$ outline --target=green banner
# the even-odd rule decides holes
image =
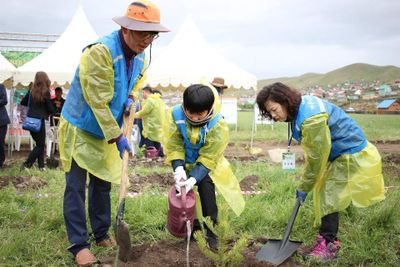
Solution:
[[[2,51],[1,54],[10,62],[16,67],[19,67],[23,65],[31,60],[40,54],[40,52],[31,52],[13,51]]]

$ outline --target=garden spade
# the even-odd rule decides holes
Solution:
[[[125,200],[127,192],[127,188],[129,183],[128,176],[128,168],[129,152],[125,150],[123,154],[122,163],[122,173],[119,191],[118,202],[118,207],[115,226],[114,224],[114,229],[116,240],[118,247],[118,259],[123,262],[127,262],[128,260],[129,253],[131,249],[131,243],[128,224],[123,220],[125,208]],[[134,105],[131,105],[130,110],[126,110],[124,115],[123,129],[123,133],[129,140],[130,138],[133,125],[134,117]]]
[[[50,154],[50,157],[46,160],[46,164],[49,168],[54,169],[52,168],[57,168],[59,165],[59,160],[55,158],[55,150],[56,144],[54,143],[53,142]]]
[[[298,197],[297,200],[284,233],[282,240],[269,239],[267,243],[261,249],[256,255],[257,260],[269,262],[277,266],[281,264],[293,254],[298,248],[302,242],[298,241],[290,241],[289,236],[300,206],[301,202]]]
[[[52,130],[53,134],[53,141],[51,145],[50,156],[46,161],[46,165],[51,169],[56,168],[59,166],[59,161],[55,156],[55,150],[58,143],[58,127],[54,127]],[[54,116],[53,119],[53,125],[57,125],[55,120],[56,120],[57,117],[59,120],[59,117]]]

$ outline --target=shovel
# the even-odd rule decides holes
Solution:
[[[269,262],[277,266],[281,264],[293,254],[303,242],[297,241],[290,241],[289,236],[300,206],[301,202],[298,197],[294,207],[287,226],[284,233],[282,240],[269,239],[267,243],[261,249],[256,255],[257,260]]]
[[[59,160],[55,158],[55,151],[56,145],[58,142],[58,138],[54,138],[54,141],[53,141],[50,153],[50,159],[49,157],[46,161],[46,164],[49,168],[54,169],[58,167],[59,165]],[[54,135],[57,135],[57,128],[54,128]],[[57,139],[57,142],[53,142],[56,141]]]
[[[120,185],[119,189],[118,206],[116,220],[114,227],[115,236],[118,247],[118,259],[123,262],[127,262],[131,248],[131,243],[128,224],[123,220],[125,208],[125,200],[129,181],[128,180],[128,167],[129,153],[125,150],[123,154],[122,163],[122,173]],[[129,110],[125,110],[123,126],[123,132],[124,136],[130,139],[132,129],[133,125],[134,115],[134,105],[132,104]]]

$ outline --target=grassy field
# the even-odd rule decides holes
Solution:
[[[372,141],[391,140],[399,140],[400,124],[400,115],[386,115],[364,114],[351,114],[351,116],[360,126],[363,130],[368,140]],[[254,135],[254,140],[259,141],[265,140],[279,142],[287,142],[287,123],[274,123],[274,125],[258,125]],[[252,112],[238,112],[238,126],[234,125],[230,125],[231,135],[231,141],[250,141],[252,132],[253,114]]]
[[[12,267],[17,266],[74,266],[73,259],[66,250],[68,246],[62,213],[62,202],[64,187],[64,174],[59,170],[48,170],[44,173],[34,169],[20,173],[18,163],[0,171],[0,177],[30,175],[40,177],[47,181],[48,185],[41,189],[17,191],[11,185],[0,190],[0,266]],[[342,246],[339,260],[330,266],[398,266],[400,259],[400,210],[398,206],[400,202],[400,167],[391,154],[385,154],[383,170],[387,189],[386,200],[367,209],[359,209],[352,207],[341,213],[339,236]],[[240,217],[229,214],[231,225],[238,237],[244,232],[251,238],[263,236],[275,238],[280,238],[295,200],[294,193],[296,186],[295,177],[301,173],[301,167],[295,172],[284,172],[278,166],[263,162],[238,162],[231,162],[239,181],[249,175],[259,176],[258,189],[267,193],[246,197],[246,209]],[[154,189],[138,197],[126,199],[126,220],[130,226],[130,234],[134,245],[172,238],[165,230],[167,203],[167,199],[160,190]],[[387,116],[357,115],[354,117],[364,129],[369,140],[399,140],[400,116]],[[294,226],[291,239],[304,241],[307,245],[312,245],[317,229],[313,228],[312,195],[307,200],[300,210]],[[256,135],[256,140],[285,140],[287,132],[286,125],[281,123],[275,125],[272,131],[270,126],[260,126]],[[238,131],[232,130],[232,141],[249,141],[251,130],[251,113],[240,113]],[[161,167],[151,169],[138,166],[129,170],[144,174],[152,172],[163,173],[170,172],[170,167]],[[93,251],[100,257],[108,255],[110,251],[94,247]],[[316,266],[316,263],[304,261],[297,255],[295,260],[303,266]],[[115,212],[117,190],[113,188],[112,194],[113,212]],[[219,204],[224,202],[219,198]]]

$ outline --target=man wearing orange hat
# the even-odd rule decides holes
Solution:
[[[121,162],[120,158],[125,150],[131,151],[127,138],[123,135],[121,130],[124,110],[133,104],[133,91],[137,91],[143,87],[144,80],[143,76],[147,69],[144,51],[158,36],[160,32],[170,31],[160,24],[160,12],[157,6],[146,0],[137,0],[129,5],[125,15],[112,19],[122,28],[103,37],[85,48],[62,111],[59,128],[60,152],[60,157],[66,176],[66,186],[64,196],[64,217],[68,238],[71,245],[68,249],[74,255],[77,266],[89,266],[98,261],[90,251],[89,234],[86,226],[85,201],[86,181],[88,176],[88,213],[93,234],[96,245],[106,247],[115,245],[115,241],[108,233],[111,222],[111,212],[110,197],[111,183],[119,183],[121,175]]]

